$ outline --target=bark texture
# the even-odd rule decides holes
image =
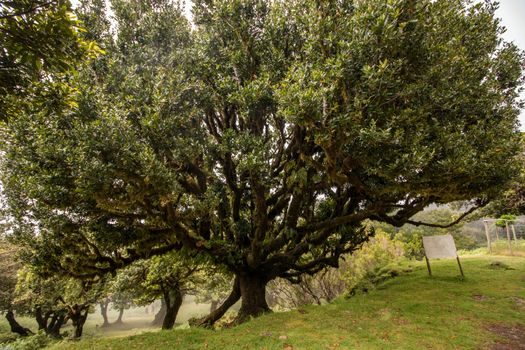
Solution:
[[[252,317],[256,317],[266,313],[271,312],[266,300],[266,285],[268,281],[265,277],[248,274],[239,275],[239,281],[241,296],[241,307],[234,323],[237,324],[247,321]]]
[[[164,298],[166,307],[166,311],[162,325],[162,329],[172,329],[175,323],[176,318],[181,305],[183,301],[183,295],[179,289],[175,289],[171,291],[164,294]]]

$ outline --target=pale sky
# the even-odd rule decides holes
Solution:
[[[503,38],[507,41],[512,41],[523,50],[525,50],[525,0],[500,0],[500,7],[497,13],[502,20],[502,24],[506,27],[507,30]],[[523,109],[520,115],[521,130],[525,132],[525,112]],[[525,100],[525,92],[521,92],[521,98]]]

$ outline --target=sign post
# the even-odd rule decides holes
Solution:
[[[457,260],[459,269],[462,276],[464,277],[464,274],[462,268],[453,237],[449,234],[445,235],[435,236],[423,236],[423,244],[425,252],[425,257],[429,274],[429,276],[432,276],[429,259],[433,259],[454,258]]]
[[[510,235],[509,230],[509,224],[507,219],[505,222],[506,228],[507,240],[508,244],[508,248],[510,255],[514,255],[513,254],[512,248]]]

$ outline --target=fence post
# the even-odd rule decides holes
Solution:
[[[515,226],[513,225],[511,225],[512,230],[513,234],[513,237],[516,244],[517,244],[517,239],[515,230]]]
[[[511,241],[509,227],[507,219],[505,222],[506,228],[507,239],[508,243],[508,247],[510,255],[514,255],[513,254],[511,243]]]
[[[487,220],[483,220],[487,240],[487,244],[488,252],[492,254],[491,243],[489,231],[488,224]]]

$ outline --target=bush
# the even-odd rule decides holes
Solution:
[[[416,232],[411,235],[404,234],[403,232],[399,232],[394,236],[394,241],[401,243],[403,247],[404,251],[404,256],[409,259],[422,260],[424,257],[424,248],[422,242],[422,235]]]
[[[488,267],[488,268],[496,270],[514,270],[513,268],[504,263],[500,261],[492,261]]]
[[[32,336],[25,337],[19,338],[15,341],[11,343],[4,344],[3,350],[36,350],[41,349],[47,346],[52,342],[56,340],[47,335],[42,330],[36,334]]]
[[[19,336],[14,333],[11,333],[10,331],[6,333],[4,333],[0,331],[0,348],[2,348],[2,344],[7,343],[14,342]]]
[[[396,276],[402,273],[402,269],[396,265],[400,258],[404,256],[404,244],[398,241],[391,240],[386,233],[380,231],[368,242],[364,244],[362,248],[346,258],[346,261],[341,265],[343,279],[346,285],[346,295],[350,296],[360,292],[366,292],[385,280]]]
[[[343,293],[345,289],[345,284],[342,279],[340,270],[333,268],[327,268],[312,276],[308,275],[301,276],[296,283],[292,283],[284,279],[279,278],[269,282],[267,292],[267,298],[271,307],[283,310],[287,310],[299,307],[303,305],[314,304],[320,305],[323,303],[329,302]]]

